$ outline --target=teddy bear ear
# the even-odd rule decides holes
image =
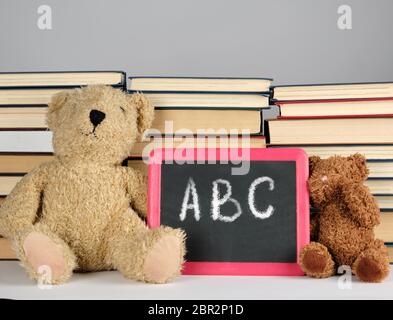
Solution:
[[[309,163],[310,173],[312,173],[315,168],[316,164],[320,162],[321,160],[322,159],[318,156],[312,156],[310,157],[309,158]]]
[[[137,116],[137,125],[139,134],[142,135],[145,131],[151,127],[154,117],[154,108],[153,106],[147,98],[143,94],[139,93],[135,93],[131,95],[131,103],[136,106],[138,115]]]
[[[56,94],[52,97],[51,101],[48,105],[47,120],[48,126],[51,130],[54,128],[57,111],[60,110],[67,100],[69,96],[68,92],[63,91]]]
[[[356,173],[360,178],[362,180],[366,179],[369,173],[366,162],[366,158],[362,155],[358,153],[357,153],[348,157],[348,161],[349,159],[353,164],[356,169]]]

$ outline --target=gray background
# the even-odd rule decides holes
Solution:
[[[276,84],[285,84],[326,82],[393,81],[393,18],[393,0],[271,0],[138,0],[132,1],[110,0],[0,0],[0,71],[81,70],[104,70],[108,69],[125,70],[131,75],[147,75],[273,77]],[[53,13],[53,29],[44,31],[37,29],[37,7],[43,4],[51,5]],[[351,5],[353,13],[353,29],[342,31],[337,28],[337,7],[342,4]]]

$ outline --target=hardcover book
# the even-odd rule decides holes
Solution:
[[[74,87],[98,84],[104,84],[119,87],[125,87],[126,78],[125,73],[121,71],[63,71],[61,72],[22,72],[0,73],[0,88],[26,88],[47,87],[45,88],[54,87]]]
[[[292,101],[315,100],[357,99],[382,98],[389,98],[393,97],[393,82],[377,82],[373,83],[353,83],[331,84],[320,84],[300,85],[278,86],[272,87],[272,98],[277,101]]]
[[[129,77],[128,90],[134,91],[151,92],[161,91],[168,92],[227,92],[264,93],[268,93],[272,80],[267,78],[219,78],[197,77]]]

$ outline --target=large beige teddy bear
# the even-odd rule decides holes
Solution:
[[[0,208],[0,234],[12,240],[22,264],[32,278],[39,280],[44,270],[47,282],[56,284],[65,282],[72,274],[73,270],[92,271],[118,269],[126,278],[155,283],[163,283],[172,279],[180,273],[184,255],[184,235],[181,230],[164,227],[149,230],[145,222],[147,211],[147,185],[145,177],[138,171],[121,165],[122,161],[128,156],[135,141],[153,122],[154,108],[142,94],[130,95],[110,87],[93,86],[56,94],[49,105],[47,118],[49,127],[53,132],[54,160],[43,164],[28,174],[19,182]]]

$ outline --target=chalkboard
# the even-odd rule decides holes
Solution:
[[[161,224],[184,229],[187,235],[186,245],[187,249],[185,274],[282,274],[293,275],[302,274],[297,262],[300,248],[309,241],[309,216],[307,186],[308,162],[304,152],[299,149],[246,149],[234,154],[242,155],[242,164],[234,164],[228,159],[229,155],[223,161],[223,152],[218,149],[211,160],[212,153],[199,154],[188,151],[189,161],[184,161],[184,153],[179,164],[176,160],[176,151],[167,149],[154,151],[153,161],[149,164],[149,209],[148,220],[150,227],[156,227]],[[241,166],[247,169],[245,174],[234,174],[233,168]]]

